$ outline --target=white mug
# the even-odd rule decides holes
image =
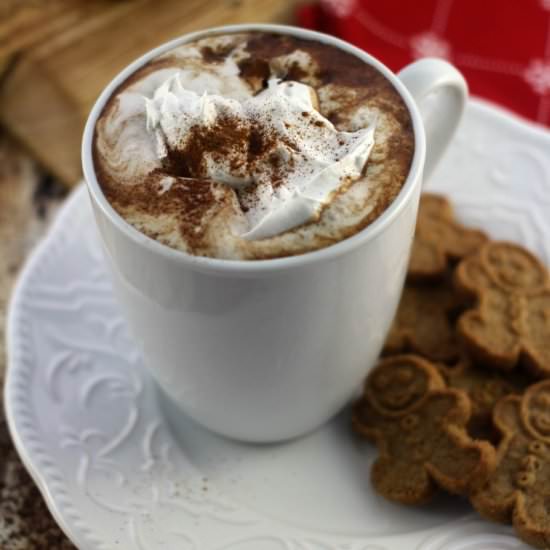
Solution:
[[[367,53],[343,41],[327,35],[288,26],[249,24],[216,28],[187,35],[160,46],[129,65],[105,89],[92,109],[84,132],[82,153],[84,173],[118,300],[150,370],[162,388],[191,417],[208,428],[225,436],[256,442],[284,440],[308,433],[332,417],[350,400],[379,354],[400,298],[412,242],[423,175],[430,172],[450,140],[461,117],[467,97],[467,85],[458,71],[443,60],[425,59],[408,66],[397,75]],[[216,33],[244,32],[261,31],[284,34],[326,43],[351,53],[378,70],[394,85],[410,111],[414,130],[415,150],[411,168],[401,192],[377,220],[353,236],[326,248],[297,256],[266,260],[238,261],[197,257],[169,248],[137,231],[116,213],[102,193],[93,167],[92,146],[95,123],[108,98],[127,77],[153,58],[177,46]],[[430,121],[423,121],[417,103],[434,91]]]

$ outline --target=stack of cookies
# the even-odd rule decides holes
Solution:
[[[353,423],[356,431],[377,445],[379,454],[370,474],[376,492],[391,500],[410,505],[425,503],[439,490],[467,496],[480,515],[493,520],[513,524],[520,538],[537,548],[550,548],[550,277],[546,268],[530,252],[515,244],[491,241],[482,232],[466,228],[456,222],[449,202],[441,196],[426,194],[422,197],[406,287],[384,350],[384,357],[367,378],[362,397],[354,406]]]

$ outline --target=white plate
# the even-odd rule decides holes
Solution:
[[[307,438],[277,446],[240,445],[209,434],[172,409],[146,374],[113,300],[104,267],[85,190],[81,187],[72,195],[50,233],[31,258],[17,286],[11,306],[8,331],[9,367],[6,389],[7,414],[15,444],[60,525],[80,549],[203,550],[498,550],[528,548],[514,538],[511,529],[481,521],[461,500],[445,497],[425,508],[409,508],[390,504],[373,494],[367,477],[374,452],[370,445],[359,445],[351,434],[346,413]],[[456,204],[460,219],[488,230],[492,236],[522,242],[550,262],[550,134],[478,101],[471,101],[459,136],[428,188],[448,193]]]

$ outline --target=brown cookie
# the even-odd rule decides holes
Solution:
[[[416,229],[408,272],[409,278],[413,280],[431,280],[440,278],[445,276],[448,266],[474,252],[488,239],[482,231],[469,229],[456,222],[450,202],[442,196],[425,192],[421,197]]]
[[[449,279],[449,277],[440,282],[435,282],[430,285],[414,285],[407,283],[404,289],[398,309],[383,349],[384,355],[391,355],[404,352],[413,352],[433,361],[450,362],[456,361],[459,357],[459,348],[453,324],[452,317],[460,307],[461,302]]]
[[[513,524],[519,536],[528,543],[539,548],[550,548],[550,379],[530,386],[522,396],[508,396],[499,401],[494,411],[494,423],[503,436],[497,450],[497,466],[487,482],[471,495],[471,501],[480,514],[492,520]]]
[[[429,500],[439,486],[453,493],[465,494],[484,483],[494,466],[495,457],[493,448],[489,443],[471,440],[465,428],[470,416],[470,401],[464,392],[446,388],[444,381],[434,365],[419,357],[411,355],[401,355],[382,360],[369,375],[365,384],[363,396],[354,406],[353,423],[356,431],[376,443],[380,454],[371,470],[371,479],[376,491],[388,499],[407,504],[417,504]]]
[[[504,242],[489,242],[474,255],[462,261],[455,272],[455,283],[458,289],[476,299],[475,306],[461,315],[457,324],[457,331],[469,351],[475,358],[496,368],[511,370],[521,362],[537,377],[550,377],[550,285],[547,270],[531,253],[519,246]]]
[[[493,442],[497,439],[492,420],[493,409],[498,401],[507,395],[520,394],[529,384],[529,380],[525,377],[518,373],[510,373],[506,376],[501,372],[477,366],[464,356],[460,361],[453,366],[438,364],[437,367],[449,387],[464,391],[469,397],[471,404],[471,416],[467,426],[469,434],[476,439],[485,439]]]

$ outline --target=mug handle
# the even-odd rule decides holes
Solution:
[[[440,59],[426,58],[408,65],[397,74],[411,94],[419,109],[424,123],[427,148],[424,172],[424,182],[430,176],[443,154],[455,132],[463,114],[468,96],[468,86],[462,74],[453,66],[447,62]]]

